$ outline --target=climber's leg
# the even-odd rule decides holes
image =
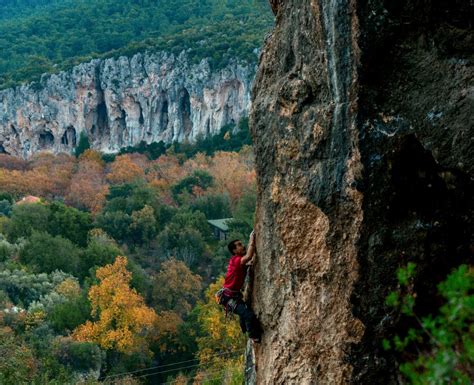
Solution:
[[[247,329],[244,318],[240,316],[239,317],[239,321],[242,332],[245,333],[247,332]]]
[[[245,328],[248,332],[251,339],[257,340],[260,338],[261,332],[260,326],[258,320],[253,312],[249,306],[242,301],[240,301],[234,309],[234,313],[239,315],[241,324],[245,324]]]

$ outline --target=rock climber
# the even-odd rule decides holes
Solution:
[[[250,338],[256,343],[261,342],[261,328],[257,318],[248,303],[244,302],[241,290],[244,284],[247,270],[250,264],[252,264],[255,253],[255,232],[252,230],[247,250],[240,240],[233,240],[228,244],[228,248],[231,255],[223,287],[216,295],[218,303],[225,307],[226,310],[238,315],[240,320],[240,325],[243,332],[248,332]]]

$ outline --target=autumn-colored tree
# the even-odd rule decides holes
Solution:
[[[197,170],[209,171],[209,169],[212,164],[212,159],[204,154],[205,153],[197,153],[195,156],[189,159],[185,162],[183,166],[187,173],[192,173],[192,171]]]
[[[0,169],[15,170],[26,170],[28,167],[28,163],[26,160],[6,154],[0,154]]]
[[[86,157],[79,159],[79,162],[77,171],[73,176],[69,191],[65,199],[66,203],[80,209],[85,209],[90,211],[94,214],[98,213],[102,208],[105,203],[105,198],[108,192],[108,187],[104,180],[104,169],[103,164],[95,159],[86,156]]]
[[[170,186],[174,184],[184,177],[188,173],[182,166],[176,156],[170,155],[164,155],[159,158],[152,163],[148,171],[147,176],[147,181],[159,180],[163,180],[166,185]]]
[[[202,195],[202,192],[208,188],[213,185],[213,178],[207,171],[199,170],[195,170],[193,174],[186,177],[181,180],[171,188],[175,200],[180,201],[179,196],[181,193],[185,193],[190,194],[196,192],[196,196]]]
[[[90,149],[86,149],[79,157],[79,161],[84,161],[89,160],[94,161],[100,165],[104,166],[106,164],[105,163],[102,158],[101,153],[95,150]]]
[[[129,154],[128,155],[130,160],[138,166],[143,170],[145,170],[147,169],[149,165],[149,161],[148,157],[144,154],[138,153],[139,152],[134,152]]]
[[[49,198],[53,198],[57,196],[64,197],[67,191],[71,181],[73,171],[76,164],[76,159],[68,154],[63,153],[56,155],[49,153],[40,153],[34,155],[31,161],[30,170],[24,177],[28,179],[29,193],[31,194]]]
[[[197,338],[199,351],[198,356],[200,363],[200,369],[196,375],[194,380],[194,384],[214,383],[208,380],[221,380],[226,377],[225,383],[234,384],[242,383],[243,363],[243,355],[246,339],[242,332],[237,319],[226,320],[225,312],[222,307],[216,304],[214,296],[216,291],[223,286],[224,279],[222,276],[218,281],[210,285],[206,293],[206,302],[197,306],[199,324],[204,335]]]
[[[74,330],[73,338],[79,341],[85,341],[94,342],[106,349],[113,349],[123,353],[130,353],[138,351],[148,351],[148,345],[147,336],[156,328],[157,317],[156,313],[145,305],[144,300],[130,285],[132,274],[126,269],[127,258],[119,255],[113,264],[106,265],[96,271],[96,276],[100,282],[89,290],[88,296],[92,306],[92,316],[96,318],[95,322],[88,321]]]
[[[3,191],[16,195],[24,195],[28,192],[28,187],[25,178],[25,172],[17,170],[13,170],[3,169],[0,168],[0,185]]]
[[[66,278],[66,279],[58,284],[55,289],[56,292],[61,295],[68,299],[74,299],[80,296],[81,294],[81,289],[79,284],[76,279],[70,278]]]
[[[201,292],[202,280],[200,276],[192,273],[185,263],[174,259],[170,259],[162,264],[160,272],[154,277],[153,292],[153,300],[158,311],[171,310],[183,317],[188,313],[199,298]]]
[[[58,196],[64,196],[70,183],[73,168],[75,163],[75,159],[65,154],[60,154],[56,156],[52,154],[42,153],[34,156],[29,164],[15,160],[11,157],[0,159],[0,185],[3,190],[19,195],[31,194],[51,198]]]
[[[206,293],[206,302],[197,306],[199,314],[198,319],[202,329],[204,332],[204,336],[198,338],[199,354],[200,361],[208,363],[215,359],[217,353],[227,352],[244,351],[246,339],[240,328],[237,318],[227,320],[222,307],[216,304],[214,294],[222,287],[225,279],[222,276],[218,281],[210,285]]]
[[[228,193],[231,199],[231,202],[235,204],[243,194],[247,188],[255,184],[255,171],[252,166],[248,162],[246,157],[242,157],[240,154],[231,152],[217,152],[212,159],[212,165],[209,170],[210,173],[214,178],[216,192],[223,193]]]
[[[133,157],[128,154],[124,154],[116,157],[114,161],[110,166],[110,170],[107,176],[107,181],[112,184],[117,184],[128,183],[134,181],[138,179],[144,178],[144,170],[138,165],[133,161]]]
[[[160,353],[170,354],[175,353],[183,347],[180,346],[179,335],[179,329],[182,324],[183,326],[183,319],[175,311],[163,311],[158,314],[156,326],[157,324],[156,332],[153,338],[157,347],[153,350],[159,349]]]

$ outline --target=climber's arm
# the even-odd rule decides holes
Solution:
[[[245,265],[250,262],[251,262],[254,256],[255,252],[255,234],[253,230],[250,236],[249,243],[246,255],[245,256],[241,258],[241,265]]]

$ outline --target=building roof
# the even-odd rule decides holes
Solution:
[[[228,222],[233,220],[233,218],[224,218],[222,219],[208,220],[208,223],[213,226],[223,231],[227,231],[229,230],[228,226]]]
[[[33,195],[29,195],[25,197],[24,197],[19,201],[16,202],[16,204],[27,204],[36,203],[40,202],[41,199],[39,197],[31,196]]]

